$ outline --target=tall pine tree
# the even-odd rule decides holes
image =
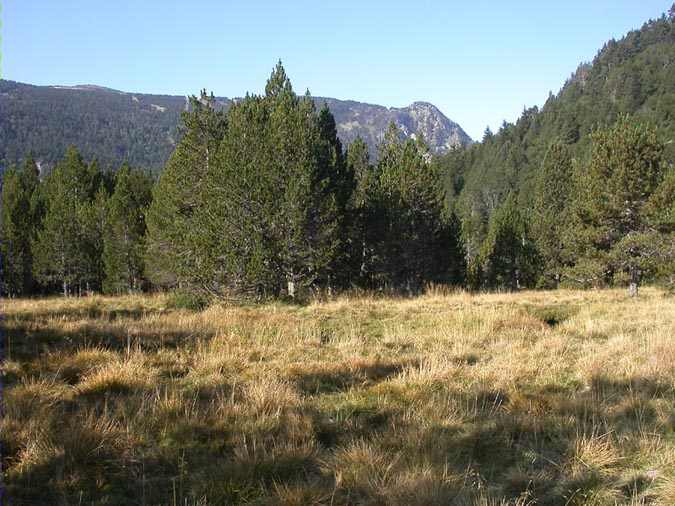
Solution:
[[[509,194],[505,201],[491,216],[487,235],[479,253],[480,280],[483,287],[515,290],[533,285],[536,277],[538,259],[533,242],[529,236],[527,224],[518,207],[515,194]]]
[[[663,179],[665,145],[659,140],[655,129],[633,121],[625,116],[619,119],[613,127],[597,131],[592,138],[593,142],[590,160],[584,170],[574,211],[574,227],[571,235],[579,261],[568,273],[571,278],[587,283],[611,282],[616,274],[621,273],[627,275],[630,295],[637,295],[638,288],[644,276],[652,272],[669,250],[668,245],[672,240],[651,224],[648,202]]]
[[[149,176],[124,164],[116,173],[114,190],[108,202],[104,237],[103,260],[105,272],[104,290],[109,293],[121,293],[141,290],[144,272],[145,234],[146,236],[145,213],[150,203],[152,182]]]
[[[540,285],[558,287],[561,280],[563,269],[571,264],[571,257],[568,244],[565,239],[565,235],[570,223],[569,215],[574,186],[571,155],[568,146],[560,142],[555,142],[549,148],[545,157],[536,182],[532,216],[532,231],[538,251],[543,260],[543,274]]]
[[[310,96],[299,98],[294,92],[280,62],[267,81],[265,96],[248,96],[230,109],[228,116],[228,128],[221,145],[219,163],[208,172],[206,205],[202,209],[201,229],[206,231],[204,250],[210,252],[212,278],[217,284],[212,288],[220,292],[230,290],[240,294],[259,296],[287,294],[293,296],[302,289],[328,285],[340,252],[339,192],[343,191],[344,166],[340,144],[330,127],[331,118],[324,115],[323,122],[319,121]]]
[[[398,128],[392,122],[380,148],[380,157],[377,168],[375,185],[370,191],[367,227],[372,231],[373,250],[371,283],[396,289],[404,289],[411,293],[418,291],[427,282],[447,281],[450,259],[447,251],[443,251],[447,245],[447,223],[444,217],[444,196],[439,177],[433,166],[427,163],[427,150],[423,142],[411,140],[401,141]]]
[[[25,237],[25,219],[28,215],[30,202],[26,197],[20,173],[13,166],[4,171],[2,183],[1,235],[0,252],[2,256],[2,292],[10,297],[24,294],[24,280],[23,269],[30,251],[30,246]]]
[[[367,283],[371,277],[374,260],[375,229],[373,217],[370,212],[372,208],[371,202],[377,182],[376,168],[370,163],[368,145],[358,136],[357,139],[349,145],[346,155],[346,161],[348,168],[354,179],[354,189],[350,197],[348,208],[349,229],[347,233],[350,241],[350,263],[349,270],[351,280],[360,283]]]
[[[218,147],[226,129],[226,114],[217,108],[215,98],[203,91],[200,98],[190,97],[189,110],[183,113],[182,137],[153,190],[152,203],[147,215],[148,239],[147,260],[148,272],[152,281],[160,285],[188,285],[201,286],[209,283],[210,272],[204,263],[208,261],[203,255],[200,233],[195,220],[195,214],[204,204],[204,178],[216,163]]]

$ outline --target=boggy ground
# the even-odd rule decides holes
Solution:
[[[145,504],[149,505],[242,504],[373,504],[546,505],[675,504],[675,298],[655,289],[645,289],[638,300],[630,300],[623,291],[567,291],[477,295],[434,291],[415,299],[348,297],[306,305],[214,306],[200,312],[172,309],[167,296],[143,296],[3,301],[4,355],[4,416],[0,422],[4,484],[13,504]]]

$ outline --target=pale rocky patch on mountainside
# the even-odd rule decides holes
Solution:
[[[389,124],[393,122],[398,126],[404,137],[416,138],[421,135],[432,153],[439,154],[444,153],[454,148],[468,145],[472,143],[471,139],[459,125],[449,119],[435,106],[427,102],[415,102],[409,106],[401,108],[389,108],[377,105],[319,97],[315,99],[319,108],[325,101],[333,113],[337,124],[338,133],[343,143],[349,144],[359,136],[368,144],[371,156],[376,157],[378,145],[382,140]]]

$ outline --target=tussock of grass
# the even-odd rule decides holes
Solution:
[[[156,373],[146,362],[143,357],[137,356],[125,359],[113,361],[96,368],[85,374],[75,388],[78,395],[91,396],[110,394],[127,394],[145,389],[151,386]]]
[[[415,299],[355,294],[298,305],[272,303],[259,306],[213,305],[203,310],[162,296],[103,297],[2,301],[6,357],[2,364],[5,415],[0,421],[4,482],[15,504],[325,504],[441,504],[474,505],[588,504],[675,505],[675,300],[655,289],[645,289],[637,301],[628,299],[622,291],[557,291],[475,295],[434,287]]]

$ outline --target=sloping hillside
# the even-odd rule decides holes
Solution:
[[[645,24],[641,29],[632,31],[619,41],[610,40],[598,53],[592,62],[581,64],[564,85],[557,95],[551,95],[542,108],[534,107],[526,110],[514,124],[507,123],[495,134],[487,131],[481,142],[464,151],[451,153],[439,161],[445,170],[451,200],[463,195],[464,207],[470,206],[467,200],[481,199],[480,206],[491,209],[511,190],[519,191],[521,204],[526,204],[531,196],[533,179],[550,144],[556,141],[562,141],[569,145],[575,155],[581,158],[586,152],[590,141],[589,134],[596,128],[610,125],[622,114],[631,114],[657,125],[668,146],[668,159],[675,160],[675,145],[669,142],[675,135],[675,25],[673,16],[664,16]]]

